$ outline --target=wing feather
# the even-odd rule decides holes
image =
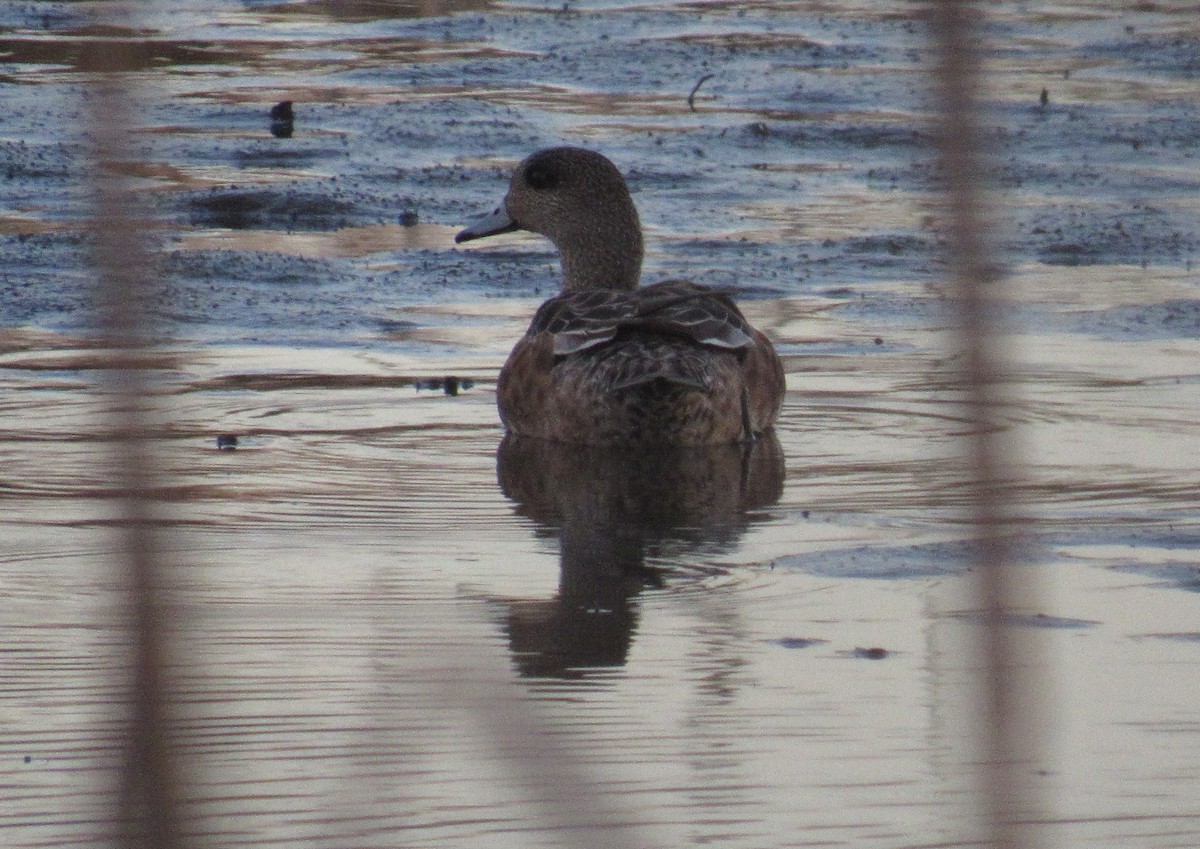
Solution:
[[[549,300],[538,310],[529,329],[528,334],[549,333],[554,337],[554,354],[559,358],[611,342],[621,330],[641,330],[660,335],[687,339],[699,345],[743,353],[753,345],[752,328],[728,295],[720,291],[686,281],[673,280],[630,291],[595,290],[563,294]]]

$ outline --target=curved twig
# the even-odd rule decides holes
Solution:
[[[707,81],[713,78],[716,74],[711,73],[701,76],[691,90],[687,98],[687,103],[691,111],[696,111],[694,101],[695,96],[701,86]]]

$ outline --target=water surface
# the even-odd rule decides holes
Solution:
[[[185,3],[146,17],[140,129],[128,163],[154,216],[163,288],[150,305],[165,354],[155,374],[160,515],[171,600],[179,731],[188,768],[189,828],[208,846],[963,846],[973,839],[975,661],[958,442],[964,429],[937,246],[924,28],[910,3],[644,2]],[[1039,816],[1048,846],[1190,847],[1199,841],[1200,572],[1194,413],[1199,408],[1196,261],[1197,24],[1188,4],[1079,3],[1002,7],[989,26],[998,219],[1011,324],[1013,450],[1029,473],[1022,490],[1024,606],[1010,621],[1038,658],[1021,701],[1039,720],[1041,758],[1022,767],[1045,803]],[[88,291],[82,46],[131,34],[95,29],[82,3],[0,4],[0,325],[2,659],[0,663],[0,842],[12,847],[105,845],[110,839],[126,702],[126,630],[105,413]],[[528,235],[457,250],[452,232],[501,196],[508,167],[533,149],[558,142],[598,146],[627,172],[649,234],[648,278],[680,273],[732,289],[786,358],[789,393],[776,438],[750,452],[636,462],[504,443],[493,403],[496,370],[558,273],[548,245]],[[266,111],[283,98],[297,102],[294,137],[273,138]]]

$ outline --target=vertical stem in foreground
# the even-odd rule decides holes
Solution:
[[[1031,845],[1030,818],[1035,806],[1023,770],[1028,764],[1036,731],[1025,726],[1019,704],[1022,686],[1032,686],[1021,673],[1036,663],[1024,655],[1015,630],[1006,623],[1007,613],[1014,608],[1016,595],[1013,576],[1013,471],[1005,462],[1005,426],[1002,394],[1006,377],[1000,356],[1003,339],[999,329],[998,287],[985,209],[987,180],[979,104],[981,78],[978,21],[982,16],[981,5],[964,0],[938,0],[931,13],[938,59],[934,88],[938,103],[940,171],[945,181],[945,220],[948,262],[958,309],[959,346],[965,410],[969,425],[965,448],[970,521],[973,526],[977,599],[984,613],[981,665],[983,714],[978,725],[985,756],[982,794],[990,844],[998,849],[1018,849]]]
[[[88,121],[93,142],[89,167],[93,182],[90,226],[96,287],[97,326],[110,362],[103,373],[108,406],[113,484],[119,502],[117,556],[124,570],[132,650],[130,743],[121,778],[119,818],[122,845],[128,849],[178,849],[182,844],[178,812],[178,783],[167,713],[165,607],[161,577],[161,547],[154,512],[154,473],[151,368],[152,342],[145,311],[151,257],[145,240],[146,222],[138,218],[136,198],[120,166],[129,156],[129,133],[132,102],[129,71],[136,65],[135,42],[117,39],[95,43],[83,60],[95,76],[89,88]],[[99,10],[111,32],[136,32],[122,14],[121,3]]]

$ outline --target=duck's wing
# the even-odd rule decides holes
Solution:
[[[752,328],[727,294],[687,281],[671,280],[630,291],[593,290],[559,295],[543,304],[533,319],[528,334],[548,333],[554,338],[553,353],[558,358],[609,342],[623,329],[642,329],[667,336],[680,337],[701,345],[743,352],[754,344]]]
[[[633,315],[636,309],[634,291],[590,290],[562,294],[547,301],[539,308],[527,332],[528,337],[547,333],[553,337],[553,354],[558,358],[603,344],[614,338],[622,321]]]
[[[669,280],[635,291],[637,302],[635,314],[621,322],[620,327],[641,328],[684,337],[702,345],[733,350],[745,350],[753,344],[753,329],[727,293],[683,280]]]

